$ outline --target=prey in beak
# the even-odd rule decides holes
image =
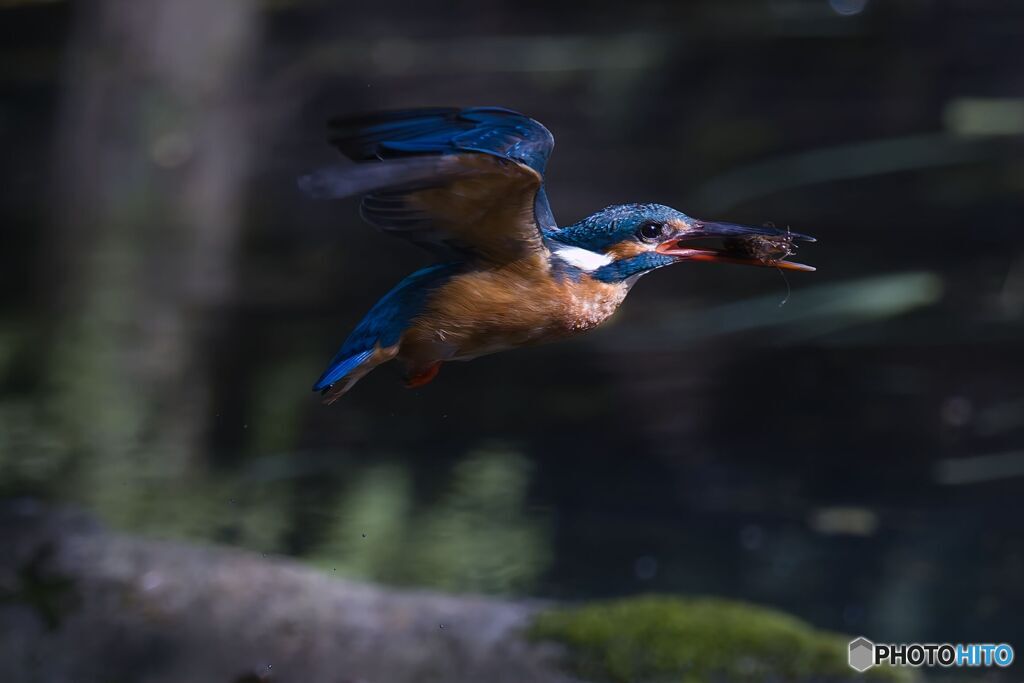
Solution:
[[[722,262],[803,271],[814,271],[815,267],[787,260],[797,249],[796,241],[815,242],[814,238],[803,234],[771,227],[757,227],[718,222],[709,222],[693,220],[681,230],[674,233],[655,247],[655,251],[684,260]]]

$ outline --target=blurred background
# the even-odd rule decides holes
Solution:
[[[538,1],[337,3],[313,0],[102,0],[86,3],[3,0],[0,4],[0,217],[0,498],[81,507],[118,531],[288,556],[346,577],[448,591],[577,600],[653,592],[735,597],[783,609],[822,627],[890,641],[1005,641],[1024,644],[1024,154],[1024,6],[1013,0],[803,0],[588,3],[585,8]],[[818,237],[798,258],[819,267],[814,275],[695,264],[644,277],[612,323],[575,341],[447,365],[436,383],[408,392],[389,369],[371,375],[337,405],[325,408],[308,388],[362,314],[399,279],[431,258],[360,223],[356,201],[313,202],[296,191],[295,177],[336,159],[323,124],[330,115],[425,105],[501,105],[543,121],[558,140],[546,181],[555,216],[563,226],[613,202],[655,201],[703,218],[791,227]]]

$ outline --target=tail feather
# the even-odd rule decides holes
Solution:
[[[332,385],[370,358],[373,354],[373,350],[367,350],[346,358],[340,359],[335,359],[324,373],[313,386],[313,391],[321,391],[327,389]]]
[[[417,271],[403,280],[375,304],[350,334],[323,374],[313,386],[313,390],[323,392],[325,402],[332,403],[354,386],[356,382],[377,366],[396,357],[400,349],[402,336],[409,327],[413,318],[420,313],[429,294],[463,268],[462,264],[451,263],[431,266]]]
[[[371,370],[377,364],[370,362],[374,355],[374,350],[370,349],[333,362],[313,387],[313,391],[321,391],[325,404],[332,404],[354,386],[356,382]]]
[[[359,379],[370,370],[366,371],[357,375],[350,376],[334,384],[329,386],[322,391],[322,402],[326,405],[332,405],[353,387]]]

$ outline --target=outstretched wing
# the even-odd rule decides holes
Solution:
[[[556,228],[543,188],[543,173],[554,143],[551,133],[536,121],[510,110],[489,107],[464,109],[442,108],[399,111],[331,121],[332,144],[358,164],[324,169],[301,179],[300,186],[315,197],[339,197],[365,193],[360,212],[369,223],[435,251],[456,252],[463,258],[479,258],[503,263],[531,253],[544,253],[543,231]]]

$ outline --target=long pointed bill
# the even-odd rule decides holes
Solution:
[[[757,227],[717,222],[693,221],[684,233],[675,235],[657,246],[656,251],[685,260],[731,263],[804,271],[814,271],[815,267],[786,260],[795,253],[797,246],[794,241],[815,242],[814,237],[772,227]]]

